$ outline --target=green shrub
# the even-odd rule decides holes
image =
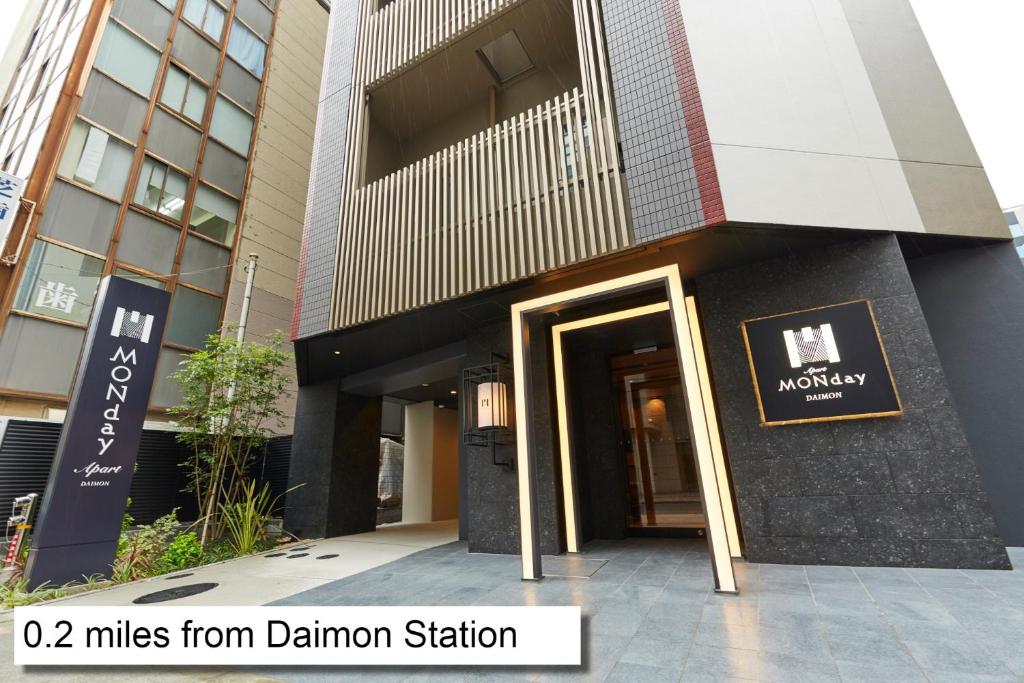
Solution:
[[[132,581],[159,573],[158,561],[165,549],[170,538],[176,534],[178,525],[176,508],[166,515],[158,519],[151,525],[142,525],[133,532],[123,532],[119,538],[117,555],[112,566],[112,581],[119,583]]]
[[[196,566],[202,559],[203,552],[197,534],[193,532],[186,532],[178,535],[174,538],[160,557],[159,565],[168,571],[172,571]]]
[[[266,537],[265,529],[275,501],[271,499],[269,484],[265,484],[261,490],[257,493],[254,480],[242,488],[243,498],[238,502],[220,506],[222,518],[227,531],[228,540],[238,555],[253,553],[257,544]]]

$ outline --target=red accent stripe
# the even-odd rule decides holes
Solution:
[[[722,223],[726,221],[723,201],[705,116],[680,5],[680,0],[663,0],[663,11],[687,128],[705,221],[708,226]]]

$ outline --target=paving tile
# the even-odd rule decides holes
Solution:
[[[665,669],[670,669],[682,671],[690,647],[689,642],[685,644],[648,636],[639,637],[635,636],[620,657],[620,661],[635,664],[640,664]]]
[[[902,666],[886,661],[863,661],[849,662],[838,658],[836,662],[841,680],[845,683],[878,683],[882,681],[889,681],[903,683],[927,683],[928,679],[925,675],[916,665]]]
[[[968,673],[926,670],[925,673],[928,679],[933,683],[1020,683],[1020,678],[1011,675]]]
[[[683,680],[690,680],[689,675],[704,675],[751,679],[785,683],[791,682],[802,683],[840,681],[834,662],[811,662],[780,654],[727,648],[701,647],[695,646],[686,663]]]
[[[681,672],[677,669],[666,669],[620,661],[613,669],[605,681],[609,683],[674,683],[679,680]]]
[[[950,627],[917,622],[895,625],[898,636],[918,663],[924,670],[964,674],[1007,675],[1011,674],[1010,670],[986,648],[982,641],[972,637],[960,627]]]
[[[718,600],[710,601],[702,607],[701,618],[702,623],[706,621],[744,625],[756,625],[758,621],[758,608],[756,600],[752,600],[741,597],[725,596],[717,596]]]
[[[895,636],[894,632],[834,630],[828,632],[827,638],[833,658],[853,664],[875,665],[895,668],[916,667],[915,663],[908,650]]]
[[[704,622],[699,625],[694,638],[695,648],[706,646],[714,646],[748,650],[785,655],[810,661],[831,662],[832,658],[828,642],[824,637],[822,629],[816,624],[803,627],[776,627],[760,625],[750,626],[736,624]]]

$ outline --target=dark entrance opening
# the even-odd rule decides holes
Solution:
[[[563,334],[566,391],[576,480],[581,540],[618,539],[629,536],[702,537],[706,528],[687,413],[685,387],[680,375],[671,318],[667,310],[569,331]],[[607,305],[574,310],[572,318],[581,320],[610,312]],[[651,304],[650,299],[637,297],[627,302],[617,301],[613,311]]]
[[[687,535],[702,534],[706,524],[701,504],[697,474],[687,418],[683,383],[679,375],[675,348],[668,348],[611,357],[610,361],[617,397],[619,422],[622,427],[620,442],[626,465],[627,531],[628,535]]]

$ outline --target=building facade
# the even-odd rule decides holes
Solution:
[[[1012,236],[1014,240],[1014,244],[1023,262],[1024,260],[1024,228],[1021,227],[1024,225],[1024,207],[1017,207],[1004,210],[1004,214]]]
[[[202,346],[207,335],[238,319],[250,252],[260,257],[248,329],[256,337],[289,325],[328,14],[328,5],[310,0],[46,0],[35,15],[1,106],[0,153],[3,171],[24,181],[24,192],[14,225],[3,243],[0,273],[0,414],[60,420],[100,277],[113,273],[172,291],[171,310],[150,408],[154,419],[177,400],[177,387],[168,378],[183,354]]]
[[[308,537],[372,529],[382,399],[457,406],[462,417],[458,487],[460,532],[473,552],[522,553],[525,579],[542,575],[540,555],[575,550],[587,540],[640,535],[707,535],[719,589],[734,589],[729,557],[768,562],[1000,568],[1009,566],[1003,542],[1024,542],[1024,508],[1012,490],[1024,484],[1024,469],[1015,454],[1024,432],[1006,413],[1023,387],[1022,329],[1005,311],[1022,313],[1024,282],[992,189],[908,2],[789,1],[754,7],[740,2],[601,0],[360,0],[332,11],[293,321],[300,384],[290,481],[307,485],[290,495],[285,526]],[[785,354],[793,329],[760,343],[755,335],[777,316],[818,316],[860,309],[862,337],[821,337],[824,323],[797,327],[790,360],[808,374],[779,382],[864,383],[892,395],[845,408],[854,389],[805,394],[815,407],[789,406],[793,419],[775,419],[759,374]],[[878,371],[840,376],[834,366],[875,345]],[[996,285],[1016,299],[1001,314],[984,290]],[[510,410],[495,422],[496,391]]]

